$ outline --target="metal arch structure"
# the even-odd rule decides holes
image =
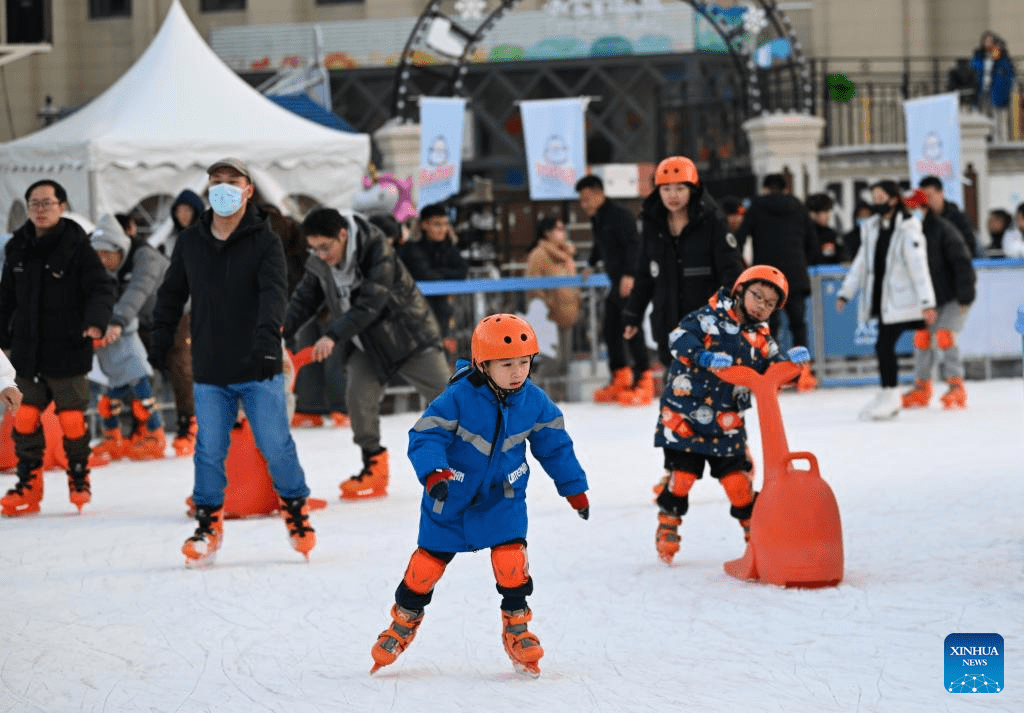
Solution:
[[[395,72],[392,99],[392,116],[408,120],[413,119],[415,99],[408,90],[412,86],[429,86],[440,90],[433,96],[461,95],[463,77],[467,71],[465,65],[483,39],[500,19],[517,5],[521,0],[502,0],[498,6],[477,21],[472,28],[466,26],[466,20],[456,20],[441,10],[445,0],[430,0],[414,25],[404,47]],[[446,55],[447,63],[440,65],[415,64],[416,51],[421,45],[426,46],[427,35],[433,24],[438,21],[448,24],[450,34],[463,45],[458,55]]]
[[[451,5],[445,0],[430,0],[410,32],[394,74],[391,115],[403,121],[415,121],[415,95],[411,90],[415,87],[428,89],[431,96],[462,95],[465,66],[488,33],[503,16],[513,10],[520,0],[502,0],[494,9],[467,25],[467,20],[454,18],[442,9],[442,5]],[[790,60],[771,68],[773,74],[788,73],[788,92],[779,85],[777,94],[785,94],[787,98],[769,95],[761,78],[769,73],[759,70],[753,55],[752,43],[745,41],[746,29],[742,23],[733,26],[723,21],[719,6],[696,0],[683,0],[702,16],[722,39],[746,89],[748,115],[756,116],[771,108],[789,108],[812,114],[814,103],[814,93],[807,59],[788,19],[775,0],[752,0],[778,36],[788,40],[791,48]],[[435,23],[441,23],[453,40],[457,52],[447,53],[427,44],[427,37]],[[421,46],[446,59],[438,64],[416,63],[417,52]]]

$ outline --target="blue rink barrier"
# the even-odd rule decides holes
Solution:
[[[812,294],[807,303],[808,344],[821,385],[858,385],[878,383],[877,364],[874,355],[874,346],[877,336],[877,323],[873,320],[866,324],[858,323],[857,318],[859,295],[845,307],[841,314],[835,311],[836,297],[848,269],[840,266],[815,266],[810,268]],[[1010,327],[1017,306],[1024,294],[1024,259],[978,259],[973,262],[977,275],[977,296],[958,341],[965,362],[979,364],[986,378],[991,378],[994,363],[1006,360],[1016,360],[1020,342]],[[896,344],[903,381],[912,380],[912,332],[907,331]]]

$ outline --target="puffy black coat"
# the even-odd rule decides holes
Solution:
[[[110,321],[117,294],[116,281],[107,272],[82,228],[72,220],[62,219],[55,230],[37,239],[33,224],[28,222],[16,231],[6,246],[6,258],[0,283],[0,347],[11,349],[11,360],[19,376],[73,377],[86,374],[91,370],[93,353],[92,340],[81,335],[89,326],[105,330]]]
[[[305,273],[291,296],[284,323],[284,337],[289,343],[296,331],[316,315],[326,305],[332,316],[324,333],[335,341],[338,348],[356,348],[352,341],[356,336],[383,381],[391,377],[409,357],[429,347],[441,348],[440,328],[426,300],[403,263],[397,256],[392,243],[379,228],[354,214],[349,217],[348,239],[356,241],[355,253],[359,283],[351,293],[351,307],[346,311],[342,311],[339,293],[328,264],[314,254],[308,259]]]
[[[468,276],[469,267],[454,244],[448,239],[437,241],[428,240],[425,236],[418,240],[405,243],[398,248],[398,254],[408,271],[416,281],[453,280],[463,280]],[[454,309],[447,295],[437,295],[426,298],[442,328],[442,332],[447,333],[447,327],[454,313]]]
[[[770,265],[780,270],[787,279],[791,294],[810,294],[810,282],[808,266],[817,262],[817,235],[808,212],[802,203],[792,195],[777,193],[770,193],[754,198],[736,235],[741,250],[748,237],[753,239],[753,263]]]
[[[193,376],[196,383],[226,385],[253,381],[259,378],[259,366],[267,355],[282,355],[280,331],[287,304],[287,280],[284,252],[280,238],[272,232],[262,211],[250,204],[238,227],[226,240],[220,240],[211,233],[212,211],[205,211],[200,220],[179,235],[163,282],[158,291],[150,353],[157,360],[165,359],[186,303],[191,295],[191,325]]]
[[[936,305],[940,306],[954,300],[965,306],[973,303],[976,296],[976,276],[969,248],[960,232],[951,222],[929,212],[924,218],[923,229],[926,240],[929,270],[935,295]]]
[[[964,213],[959,208],[957,205],[949,201],[945,201],[941,217],[953,224],[963,238],[971,254],[975,257],[982,257],[982,251],[973,229]]]
[[[642,235],[635,285],[623,312],[624,325],[639,326],[648,304],[652,304],[651,327],[662,363],[668,365],[673,360],[669,351],[668,335],[687,314],[706,305],[708,300],[721,287],[731,288],[744,267],[735,239],[728,231],[723,221],[709,205],[704,204],[677,239],[670,235],[667,223],[667,212],[656,191],[645,200],[641,211]]]
[[[596,266],[599,261],[604,263],[604,269],[610,279],[613,291],[617,292],[620,279],[623,275],[634,276],[637,269],[640,241],[636,226],[636,220],[631,211],[607,198],[591,219],[593,238],[593,246],[587,261],[590,266]]]

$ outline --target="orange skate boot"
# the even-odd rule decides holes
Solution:
[[[308,428],[321,427],[324,423],[323,417],[318,414],[314,414],[297,412],[292,416],[291,426],[294,428]]]
[[[331,412],[332,426],[336,428],[351,426],[350,418],[347,414],[340,412]]]
[[[306,499],[302,497],[289,499],[280,498],[280,513],[286,524],[293,549],[300,553],[308,560],[310,551],[316,546],[316,533],[309,523],[308,514],[309,510]]]
[[[382,448],[377,453],[369,455],[363,452],[364,468],[360,473],[339,484],[341,500],[350,500],[382,497],[387,495],[387,488],[389,481],[389,461],[387,449]]]
[[[410,610],[395,604],[391,610],[392,621],[388,628],[379,634],[378,638],[371,651],[372,657],[375,663],[370,671],[371,675],[381,668],[392,664],[398,657],[412,642],[422,621],[424,613],[424,609]]]
[[[197,426],[196,417],[194,416],[181,416],[178,420],[178,428],[177,433],[172,442],[172,446],[177,456],[189,456],[194,454],[195,443],[197,431]]]
[[[812,391],[816,389],[818,384],[817,380],[812,371],[809,363],[804,363],[796,382],[796,388],[797,392],[802,393]]]
[[[963,379],[959,377],[954,377],[948,380],[949,389],[940,399],[942,406],[945,410],[961,410],[966,408],[966,394]]]
[[[912,389],[901,396],[902,407],[905,409],[926,408],[929,404],[932,393],[932,383],[928,378],[923,380],[916,380]]]
[[[620,393],[632,387],[632,370],[628,367],[622,367],[614,371],[612,381],[609,385],[593,391],[593,398],[596,403],[615,403]]]
[[[674,557],[680,549],[680,538],[678,529],[681,524],[682,518],[673,516],[667,513],[658,511],[658,527],[656,533],[656,547],[659,559],[667,564],[671,564]]]
[[[166,439],[164,431],[162,427],[150,431],[145,425],[140,425],[137,431],[124,449],[124,453],[130,460],[137,461],[160,459],[165,457]]]
[[[502,637],[504,648],[516,671],[534,678],[538,677],[541,672],[537,662],[541,659],[544,653],[538,638],[527,629],[527,625],[532,619],[532,611],[528,608],[512,611],[501,610],[503,628]]]
[[[95,464],[108,464],[112,462],[121,460],[125,455],[125,450],[126,442],[119,427],[104,431],[103,440],[92,449],[92,459]]]
[[[83,463],[72,463],[67,471],[68,477],[69,497],[69,501],[77,507],[80,514],[84,506],[91,501],[91,486],[87,464]]]
[[[223,538],[223,506],[213,508],[206,506],[195,507],[195,518],[197,522],[197,527],[193,535],[186,540],[181,551],[186,556],[186,567],[198,567],[212,565]]]
[[[632,388],[623,391],[618,394],[617,399],[619,404],[627,406],[641,406],[650,404],[654,396],[654,384],[653,373],[649,368],[640,374],[640,376]]]
[[[19,462],[17,468],[18,482],[0,500],[0,512],[5,517],[18,517],[39,512],[40,504],[43,494],[43,470],[41,462]]]

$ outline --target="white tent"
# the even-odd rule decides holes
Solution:
[[[184,188],[201,189],[206,179],[205,168],[220,157],[237,156],[249,163],[258,191],[278,205],[286,195],[305,194],[328,206],[346,208],[360,187],[370,152],[369,136],[332,130],[302,118],[273,103],[243,81],[219,59],[200,36],[179,3],[175,0],[151,45],[115,84],[80,110],[56,124],[0,146],[0,210],[8,211],[21,201],[26,187],[39,178],[52,178],[68,189],[70,208],[96,220],[104,213],[128,211],[149,195],[175,195]]]

